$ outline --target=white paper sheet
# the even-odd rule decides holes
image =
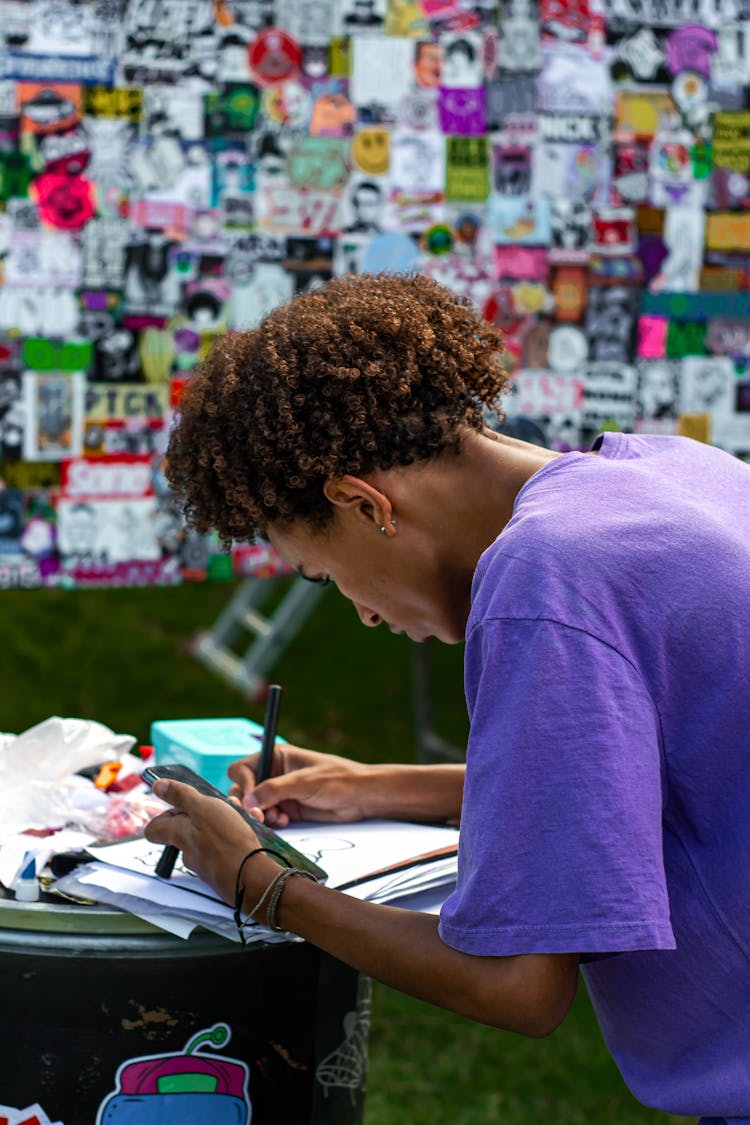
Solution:
[[[283,830],[280,834],[328,871],[328,884],[333,887],[345,886],[353,896],[435,913],[456,882],[458,830],[390,821],[370,821],[344,825],[298,824]],[[170,880],[155,877],[153,871],[163,849],[142,838],[87,848],[95,860],[56,882],[61,891],[124,909],[178,936],[187,936],[197,924],[233,940],[238,940],[231,907],[219,901],[213,889],[178,863]],[[251,926],[246,929],[246,940],[269,940],[277,936],[265,927]]]

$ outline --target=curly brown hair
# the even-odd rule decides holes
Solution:
[[[403,466],[458,448],[462,427],[482,428],[482,404],[495,407],[510,380],[502,365],[503,344],[499,331],[483,321],[468,302],[424,276],[380,275],[341,277],[274,310],[253,330],[229,333],[218,339],[187,385],[167,453],[167,477],[190,525],[201,531],[216,529],[224,541],[247,540],[274,524],[283,525],[299,520],[324,529],[332,513],[322,487],[328,479]]]

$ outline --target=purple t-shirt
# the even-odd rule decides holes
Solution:
[[[643,1102],[676,1114],[750,1117],[750,467],[716,449],[682,438],[607,434],[598,440],[598,454],[568,453],[547,463],[520,489],[510,522],[480,559],[474,579],[465,655],[466,693],[471,720],[457,887],[441,911],[440,936],[454,948],[480,956],[577,951],[604,1037],[630,1089]]]

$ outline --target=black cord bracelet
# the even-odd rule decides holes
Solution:
[[[274,857],[287,868],[291,867],[291,863],[280,853],[270,848],[258,847],[246,854],[240,862],[237,873],[235,887],[234,912],[234,920],[241,938],[243,938],[242,925],[242,907],[244,899],[244,889],[241,884],[241,877],[246,862],[254,856],[261,853],[270,855]]]

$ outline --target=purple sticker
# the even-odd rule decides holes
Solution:
[[[645,233],[640,235],[638,245],[638,255],[643,265],[644,273],[644,280],[648,281],[657,276],[668,253],[667,248],[662,238],[655,234]]]
[[[666,50],[667,64],[672,74],[677,74],[684,70],[692,70],[702,75],[706,80],[710,79],[711,54],[717,50],[718,42],[714,31],[698,25],[687,25],[675,29],[668,36],[666,42]]]
[[[449,135],[480,135],[486,133],[486,94],[485,87],[468,89],[440,88],[438,102],[439,121],[442,132]]]
[[[80,295],[81,303],[84,308],[89,310],[98,311],[106,310],[108,306],[109,296],[106,291],[96,290],[85,290]]]

